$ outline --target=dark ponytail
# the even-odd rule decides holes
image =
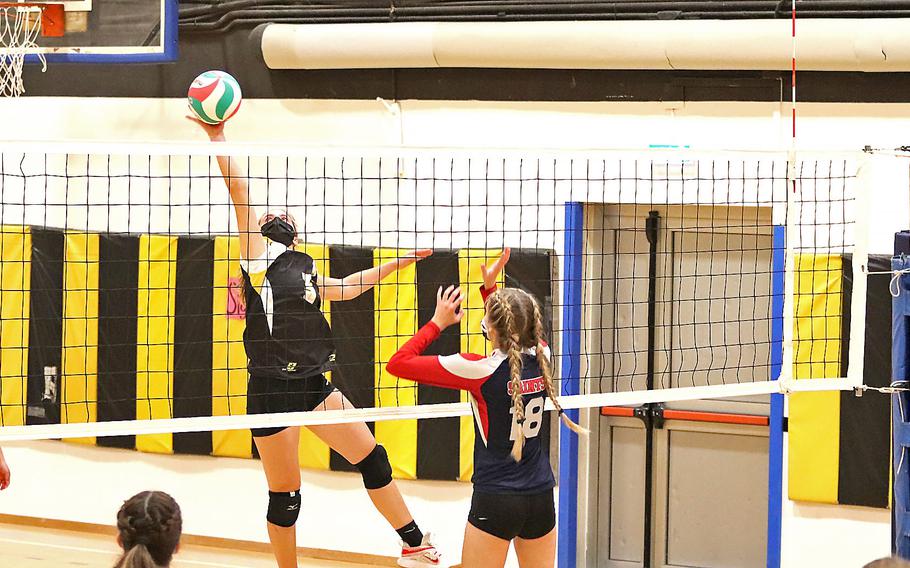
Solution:
[[[140,543],[134,545],[130,550],[122,555],[115,568],[160,568],[160,565],[156,564],[149,551],[146,545]]]
[[[138,494],[126,501],[120,509],[117,516],[117,523],[120,543],[124,550],[123,555],[113,568],[167,568],[179,542],[182,529],[182,519],[179,506],[169,494],[156,491],[147,491]]]

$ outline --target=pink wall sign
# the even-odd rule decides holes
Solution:
[[[228,282],[228,290],[226,312],[226,317],[234,319],[243,319],[245,316],[245,307],[243,299],[243,281],[241,277],[229,277]]]

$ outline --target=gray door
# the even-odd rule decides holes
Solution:
[[[661,225],[656,235],[656,257],[653,388],[725,384],[768,379],[770,358],[771,238],[766,211],[720,208],[605,206],[589,206],[586,213],[587,232],[586,299],[591,308],[585,338],[587,371],[597,392],[640,390],[647,387],[649,322],[648,318],[649,242],[643,225],[649,211],[658,211]],[[748,567],[765,565],[767,498],[767,427],[673,419],[651,425],[650,452],[645,422],[634,417],[600,416],[593,420],[587,565],[609,567]],[[703,421],[720,412],[761,417],[768,414],[767,396],[666,403],[667,414],[681,410]]]
[[[656,435],[655,456],[653,567],[757,568],[766,566],[766,546],[768,447],[767,428],[752,426],[734,426],[670,420]]]

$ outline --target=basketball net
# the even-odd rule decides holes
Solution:
[[[26,54],[34,51],[37,47],[36,40],[41,33],[42,8],[35,6],[20,6],[4,4],[0,4],[0,97],[16,97],[25,92],[22,77],[25,58]],[[42,71],[46,70],[46,62],[43,54],[37,53],[38,57],[42,64]]]

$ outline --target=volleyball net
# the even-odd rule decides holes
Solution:
[[[429,355],[491,350],[481,333],[480,267],[510,246],[513,254],[500,283],[532,292],[542,306],[563,407],[576,408],[693,399],[743,397],[798,390],[848,389],[861,385],[865,283],[864,170],[859,156],[800,156],[797,161],[782,153],[448,151],[444,150],[337,150],[200,146],[184,147],[21,146],[2,148],[0,178],[0,440],[208,431],[250,427],[461,416],[471,413],[463,394],[400,380],[385,371],[385,362],[432,316],[438,287],[456,283],[465,289],[464,319],[432,345]],[[286,207],[297,220],[300,248],[314,258],[319,273],[339,278],[376,265],[414,248],[433,248],[434,255],[392,275],[358,299],[322,305],[335,337],[335,365],[328,377],[356,407],[342,410],[247,416],[247,360],[243,345],[244,317],[237,222],[214,152],[233,155],[247,172],[251,203],[259,213]]]

